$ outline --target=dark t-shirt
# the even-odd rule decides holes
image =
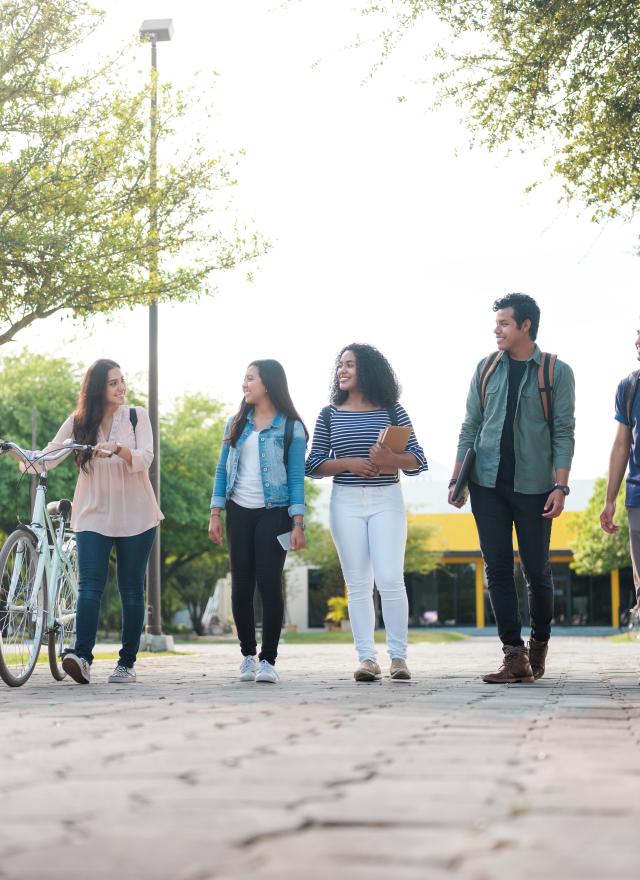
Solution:
[[[625,406],[625,390],[627,386],[627,379],[623,379],[619,384],[616,395],[615,406],[615,419],[630,428],[632,432],[632,441],[629,460],[629,466],[626,484],[626,507],[640,507],[640,386],[636,392],[631,415],[631,425],[629,422]]]
[[[516,411],[519,387],[527,368],[529,361],[520,361],[509,358],[508,394],[506,412],[500,444],[500,461],[496,480],[513,484],[515,473],[514,421]]]

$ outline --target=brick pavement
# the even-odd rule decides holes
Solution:
[[[640,805],[640,643],[616,644],[589,638],[562,638],[553,642],[548,676],[536,684],[494,688],[479,681],[479,675],[497,664],[496,642],[489,638],[449,644],[412,646],[410,660],[416,678],[410,683],[355,684],[350,677],[354,662],[351,646],[284,646],[280,661],[283,682],[278,686],[243,684],[234,679],[239,657],[235,645],[206,646],[198,655],[140,661],[136,686],[110,686],[104,683],[113,663],[96,662],[92,686],[54,683],[44,665],[26,687],[0,690],[0,810],[0,878],[160,880],[294,880],[419,880],[503,880],[523,871],[568,879],[636,878]]]

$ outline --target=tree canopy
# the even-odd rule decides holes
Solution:
[[[262,248],[257,236],[229,220],[227,190],[235,184],[230,167],[233,158],[213,154],[202,138],[209,97],[207,89],[198,93],[198,130],[189,122],[189,137],[177,139],[176,132],[187,127],[192,99],[166,85],[162,87],[157,115],[159,143],[170,146],[170,158],[160,162],[156,188],[149,183],[149,116],[150,84],[136,93],[125,77],[134,62],[133,45],[123,47],[114,57],[101,61],[88,48],[94,32],[100,29],[102,17],[86,0],[5,0],[0,6],[0,320],[0,345],[35,321],[65,309],[78,318],[157,300],[188,300],[211,291],[219,273],[255,256]],[[152,211],[157,215],[158,235],[151,237],[149,223]],[[90,56],[89,68],[78,59]],[[148,273],[158,260],[159,272]]]
[[[443,63],[435,77],[441,87],[441,98],[453,98],[463,110],[479,140],[492,148],[502,144],[542,142],[548,148],[551,167],[563,180],[568,195],[580,197],[593,211],[594,219],[616,215],[631,216],[640,206],[640,0],[417,0],[371,1],[365,11],[384,15],[383,54],[391,52],[420,19],[435,15],[448,25],[448,40],[432,54]]]
[[[623,485],[618,496],[616,508],[616,521],[621,530],[613,535],[606,534],[600,527],[599,515],[604,506],[606,490],[606,478],[602,477],[596,480],[592,495],[585,509],[580,515],[573,549],[574,559],[572,566],[578,574],[600,575],[631,565],[629,546],[629,532],[627,512],[625,506],[625,489]]]

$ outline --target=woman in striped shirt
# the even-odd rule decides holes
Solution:
[[[375,613],[373,598],[374,581],[380,594],[391,664],[390,677],[396,680],[407,680],[411,677],[407,664],[408,604],[403,571],[407,528],[406,515],[397,469],[414,476],[427,469],[425,454],[412,431],[404,453],[396,453],[377,443],[380,430],[392,424],[408,426],[412,423],[398,400],[400,389],[393,369],[381,353],[371,345],[351,344],[343,349],[337,357],[331,393],[331,405],[322,410],[316,422],[312,447],[306,466],[306,474],[315,478],[333,476],[330,512],[330,525],[348,591],[349,615],[360,664],[354,674],[356,681],[377,681],[382,677],[374,643]]]

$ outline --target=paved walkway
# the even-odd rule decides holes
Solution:
[[[0,878],[51,880],[223,880],[230,877],[263,880],[391,880],[500,880],[522,875],[569,880],[637,878],[640,807],[640,643],[616,644],[600,640],[563,638],[554,642],[548,675],[537,684],[494,688],[479,681],[479,674],[496,665],[496,644],[487,639],[411,647],[414,682],[357,685],[352,681],[353,653],[350,646],[285,646],[280,659],[284,682],[277,686],[238,683],[234,679],[238,658],[235,646],[209,646],[199,655],[140,661],[136,686],[110,686],[104,683],[113,663],[96,662],[92,686],[54,683],[43,665],[23,689],[0,689]]]

